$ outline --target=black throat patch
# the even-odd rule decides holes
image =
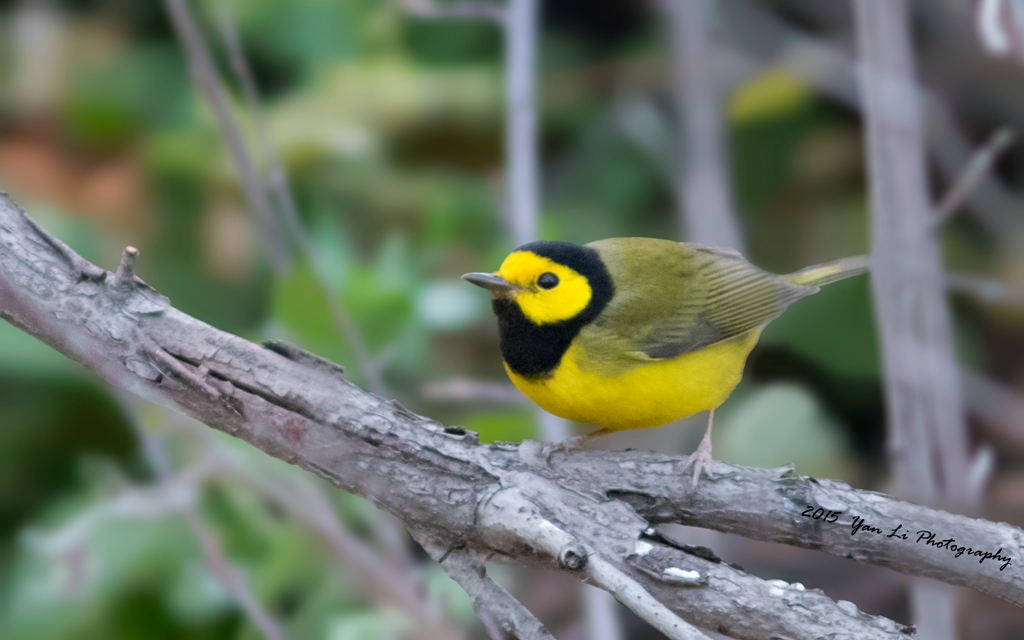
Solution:
[[[571,343],[584,327],[595,319],[607,305],[615,291],[607,269],[594,249],[563,242],[538,241],[524,245],[516,251],[530,251],[571,268],[587,278],[592,291],[591,301],[577,316],[561,322],[539,325],[528,319],[514,300],[499,298],[492,301],[492,308],[498,320],[501,351],[504,361],[512,371],[526,378],[546,378],[554,372]]]

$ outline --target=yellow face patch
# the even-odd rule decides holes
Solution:
[[[502,264],[498,272],[504,279],[518,287],[520,291],[513,294],[524,315],[535,324],[549,324],[573,318],[586,308],[592,298],[592,290],[587,279],[574,270],[545,257],[526,251],[519,251],[509,255]],[[553,274],[557,279],[557,284],[549,288],[542,287],[539,281],[544,274]],[[552,280],[546,276],[545,284]]]

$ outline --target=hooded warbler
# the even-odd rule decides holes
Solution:
[[[703,470],[710,475],[711,450],[710,437],[713,412],[739,384],[746,359],[766,325],[799,299],[817,292],[819,286],[866,272],[867,258],[859,256],[821,264],[787,275],[775,275],[759,269],[732,250],[651,238],[612,238],[581,246],[565,242],[539,241],[520,246],[505,259],[497,273],[468,273],[462,278],[491,292],[505,368],[515,386],[543,409],[569,420],[601,427],[598,431],[571,440],[571,447],[613,431],[660,426],[702,411],[711,411],[706,435],[688,464],[694,466],[694,484]]]

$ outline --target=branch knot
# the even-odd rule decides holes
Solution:
[[[558,558],[559,566],[570,571],[580,571],[586,567],[589,559],[589,553],[581,546],[574,544],[570,544],[562,548],[559,553]]]

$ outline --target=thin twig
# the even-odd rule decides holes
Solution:
[[[278,223],[262,179],[247,151],[241,130],[231,112],[226,92],[221,81],[209,49],[188,0],[164,0],[164,5],[184,51],[195,82],[210,104],[238,171],[246,198],[256,217],[266,244],[271,263],[276,273],[283,274],[289,269],[291,261],[286,239]]]
[[[216,472],[220,477],[240,482],[263,497],[303,525],[310,533],[324,542],[340,568],[354,571],[378,602],[394,606],[409,616],[424,639],[439,640],[461,640],[463,635],[427,606],[421,594],[417,593],[417,582],[410,572],[407,576],[401,573],[411,567],[399,566],[407,561],[403,554],[394,553],[390,545],[385,544],[383,555],[352,533],[341,519],[324,490],[311,478],[281,472],[273,468],[254,471],[232,450],[227,448],[208,432],[190,428],[185,431],[195,439],[198,447],[211,455],[216,463]],[[378,534],[375,539],[387,543]]]
[[[633,612],[673,640],[708,640],[708,637],[686,622],[658,601],[642,586],[602,558],[594,555],[589,560],[586,571],[587,580],[607,591]]]
[[[936,208],[934,223],[935,228],[939,228],[951,219],[960,208],[968,199],[971,193],[988,173],[997,160],[1012,144],[1014,137],[1013,131],[1007,127],[1002,127],[994,132],[984,144],[972,155],[964,170],[952,185]]]
[[[506,101],[506,128],[505,143],[507,182],[505,187],[508,200],[508,211],[513,240],[517,246],[537,239],[540,206],[539,169],[537,140],[536,87],[535,71],[536,65],[536,32],[538,17],[537,7],[539,0],[510,0],[505,30]]]
[[[268,640],[283,640],[284,634],[279,623],[268,614],[258,602],[240,571],[230,563],[215,536],[206,524],[195,507],[190,505],[183,514],[190,529],[200,545],[207,567],[229,595],[234,599],[261,633]]]
[[[180,512],[198,543],[209,571],[267,640],[282,640],[285,636],[279,622],[267,613],[253,593],[243,575],[232,565],[216,537],[204,521],[194,502],[190,501],[182,505]],[[170,459],[162,441],[159,437],[146,431],[140,421],[134,399],[124,395],[121,403],[126,409],[146,460],[161,484],[166,484],[174,480]]]
[[[272,484],[245,472],[246,479],[266,497],[298,520],[307,524],[328,546],[343,568],[354,570],[361,580],[366,582],[379,599],[389,602],[404,612],[416,623],[419,636],[427,640],[459,640],[463,635],[449,626],[437,612],[431,611],[424,599],[415,590],[417,582],[412,574],[403,576],[393,562],[402,561],[401,557],[382,558],[367,544],[352,534],[339,519],[327,496],[309,478],[298,478],[289,483]]]
[[[220,31],[235,75],[242,87],[248,108],[252,115],[258,143],[268,174],[267,178],[288,232],[278,226],[277,233],[283,236],[291,235],[311,266],[317,284],[327,301],[329,310],[335,323],[350,346],[371,391],[379,395],[388,395],[388,389],[384,381],[381,364],[373,357],[356,323],[323,273],[311,240],[301,220],[289,183],[287,174],[271,138],[269,125],[263,109],[257,84],[247,60],[231,13],[226,0],[222,0],[219,10]],[[253,166],[243,143],[238,152],[244,154],[246,165]],[[188,13],[187,0],[168,0],[181,3]],[[214,94],[208,92],[209,99],[213,102]],[[231,119],[231,126],[237,130],[237,125]],[[229,130],[222,124],[226,136]],[[215,83],[220,86],[219,75]],[[205,50],[205,40],[200,44]]]
[[[467,592],[474,607],[492,638],[520,638],[524,640],[555,640],[547,628],[524,606],[503,588],[487,575],[485,566],[480,558],[474,559],[467,551],[457,550],[446,554],[441,550],[435,548],[435,552],[441,552],[440,565],[447,574]]]
[[[288,176],[271,137],[269,125],[256,81],[244,52],[243,46],[227,0],[220,0],[218,7],[218,25],[230,63],[233,72],[240,85],[253,121],[257,155],[262,157],[267,182],[290,233],[308,255],[311,251],[309,240],[301,221],[296,203],[289,185]]]
[[[962,272],[947,272],[945,282],[948,289],[953,292],[965,294],[986,303],[1008,305],[1015,307],[1024,307],[1024,289],[1001,280]]]
[[[963,368],[961,372],[967,406],[972,414],[979,418],[986,433],[998,443],[1000,448],[1011,447],[1019,450],[1024,448],[1024,395],[982,374]]]

